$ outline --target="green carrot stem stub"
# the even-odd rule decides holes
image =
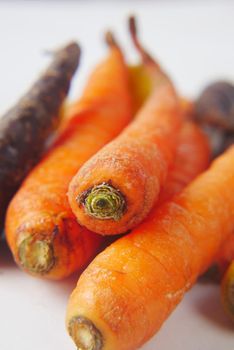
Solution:
[[[93,187],[89,190],[82,194],[77,198],[78,204],[83,203],[85,210],[89,215],[98,219],[104,220],[109,219],[113,219],[117,221],[123,216],[125,210],[126,204],[124,197],[120,191],[111,185],[107,183],[102,183]]]

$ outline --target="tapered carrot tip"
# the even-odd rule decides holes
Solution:
[[[54,266],[55,260],[52,246],[49,242],[40,240],[36,240],[32,237],[27,237],[29,238],[24,239],[19,246],[19,258],[21,266],[25,269],[32,273],[42,273],[40,274],[46,273]]]
[[[72,318],[70,322],[68,327],[69,333],[72,338],[77,346],[78,350],[101,350],[103,347],[103,340],[102,336],[100,332],[94,325],[91,321],[86,318],[79,316],[80,317],[76,317]]]
[[[222,281],[221,292],[222,302],[225,310],[229,316],[234,322],[234,261],[233,261],[226,272]]]
[[[119,46],[116,39],[114,35],[111,31],[107,31],[105,35],[105,40],[108,46],[112,47],[116,47],[119,48]]]
[[[148,63],[153,63],[155,66],[156,64],[161,71],[161,69],[153,58],[145,49],[141,43],[138,37],[137,28],[136,18],[134,16],[130,16],[128,20],[128,24],[129,30],[133,43],[140,54],[142,56],[143,62]]]
[[[93,187],[87,191],[84,192],[76,198],[79,205],[83,205],[87,214],[98,219],[104,220],[109,219],[113,219],[117,221],[121,218],[124,213],[126,206],[125,200],[123,196],[119,190],[114,188],[113,186],[107,183],[103,183]]]

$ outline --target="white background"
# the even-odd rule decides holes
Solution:
[[[136,14],[139,19],[142,38],[152,53],[156,55],[172,77],[182,95],[194,97],[210,81],[218,79],[226,79],[234,81],[234,1],[217,1],[87,1],[16,1],[0,2],[0,112],[4,112],[27,88],[47,62],[48,58],[42,53],[46,49],[55,48],[68,40],[75,39],[79,41],[83,49],[82,62],[71,91],[71,96],[75,97],[80,93],[88,72],[107,53],[103,40],[103,32],[108,28],[113,28],[126,49],[129,58],[134,59],[134,52],[126,32],[126,16],[130,13]],[[75,285],[77,276],[73,276],[66,281],[55,283],[33,279],[18,270],[4,244],[0,248],[0,350],[70,350],[75,348],[64,330],[64,321],[67,299]],[[219,288],[211,285],[203,285],[199,284],[192,289],[156,336],[141,350],[234,350],[234,328],[223,313],[219,300]]]

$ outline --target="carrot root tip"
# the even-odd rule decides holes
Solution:
[[[120,219],[124,213],[126,206],[126,202],[122,193],[111,185],[107,183],[102,183],[93,187],[87,191],[83,192],[77,199],[78,204],[83,204],[85,210],[88,215],[98,219],[104,220],[109,219],[113,219],[116,221],[120,220]]]
[[[53,248],[49,242],[41,240],[36,240],[32,237],[27,237],[20,243],[18,252],[20,263],[22,267],[30,272],[35,273],[43,274],[48,272],[53,266],[55,262],[54,253]]]
[[[145,50],[140,41],[138,37],[137,28],[136,18],[134,16],[130,16],[128,20],[128,25],[131,38],[135,47],[141,55],[143,62],[148,63],[152,63],[155,65],[156,63],[149,53]]]
[[[79,350],[101,350],[103,347],[103,338],[101,333],[100,332],[91,321],[86,318],[82,316],[77,316],[79,317],[73,317],[69,323],[68,329],[69,333],[76,345],[78,349]]]
[[[105,40],[108,46],[113,47],[114,47],[118,48],[118,45],[113,33],[111,31],[107,31],[105,35]]]

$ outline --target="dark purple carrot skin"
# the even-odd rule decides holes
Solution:
[[[201,122],[218,127],[228,132],[234,131],[234,85],[228,82],[224,81],[217,81],[207,86],[202,92],[195,103],[197,119]]]
[[[209,85],[202,91],[200,95],[197,99],[195,103],[195,119],[204,129],[207,133],[210,139],[214,157],[222,153],[229,146],[234,143],[234,85],[229,82],[223,81],[218,81]]]
[[[7,205],[9,201],[30,169],[37,163],[43,153],[47,139],[56,127],[59,121],[59,110],[68,92],[70,85],[70,81],[78,66],[80,55],[80,51],[79,46],[74,42],[71,43],[57,51],[53,55],[53,60],[47,69],[24,96],[19,100],[17,104],[6,113],[0,120],[0,227],[2,227],[4,217]]]

